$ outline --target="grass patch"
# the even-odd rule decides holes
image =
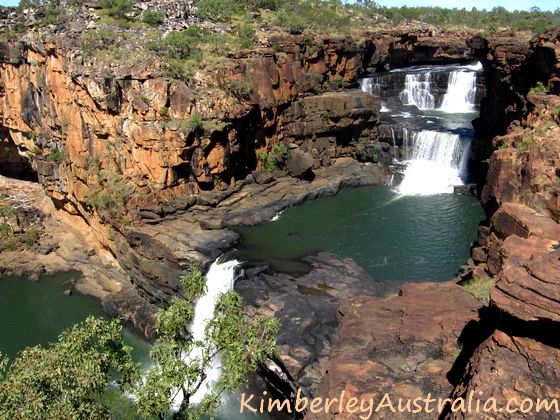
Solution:
[[[470,294],[477,299],[488,305],[490,298],[490,290],[494,284],[494,280],[490,278],[481,278],[475,277],[463,284],[466,292]]]

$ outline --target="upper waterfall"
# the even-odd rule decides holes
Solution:
[[[405,78],[405,84],[404,88],[400,94],[400,99],[404,105],[414,105],[422,110],[435,108],[435,99],[431,92],[431,73],[427,73],[407,74]]]
[[[477,75],[475,71],[463,71],[454,71],[450,73],[447,91],[443,98],[440,110],[451,113],[466,113],[476,111],[475,99],[476,95]]]

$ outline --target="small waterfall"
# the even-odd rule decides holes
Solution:
[[[447,91],[443,98],[440,110],[450,113],[461,113],[476,112],[475,100],[477,80],[477,76],[476,72],[470,71],[454,71],[450,73]]]
[[[241,263],[236,260],[221,262],[217,259],[211,266],[206,276],[207,286],[207,294],[198,299],[194,309],[194,317],[191,326],[191,330],[194,340],[204,340],[205,328],[207,323],[213,316],[217,299],[220,294],[225,293],[233,289],[235,278],[235,270]],[[190,402],[195,404],[199,403],[208,392],[213,384],[218,380],[221,374],[221,362],[219,355],[214,358],[211,370],[207,373],[207,377],[202,385],[199,389],[191,398]],[[194,358],[199,357],[202,349],[195,347],[189,355],[185,355],[185,359]],[[179,392],[174,402],[174,406],[178,408],[183,398],[182,392]]]
[[[379,84],[377,79],[373,77],[367,77],[369,78],[365,78],[358,81],[360,85],[363,92],[366,92],[378,97],[380,97],[381,93],[380,84]]]
[[[404,106],[405,105],[416,105],[420,110],[433,109],[435,108],[435,99],[430,90],[431,78],[431,73],[418,73],[416,74],[407,74],[405,78],[405,86],[400,94],[400,98]]]
[[[426,130],[415,133],[406,149],[407,166],[404,173],[404,178],[399,188],[399,193],[407,195],[426,195],[444,193],[452,193],[454,185],[463,185],[461,177],[466,174],[466,166],[468,158],[468,152],[469,142],[462,139],[456,134]]]

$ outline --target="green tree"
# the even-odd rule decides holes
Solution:
[[[138,403],[141,414],[154,415],[162,418],[170,412],[172,402],[177,396],[182,394],[183,398],[175,418],[198,419],[201,413],[212,415],[218,407],[223,392],[235,390],[247,380],[247,375],[268,357],[274,355],[276,348],[275,338],[279,328],[278,320],[259,317],[250,320],[244,313],[240,296],[233,291],[223,294],[218,298],[213,318],[206,324],[204,339],[195,339],[190,329],[190,325],[194,316],[193,303],[206,292],[205,278],[197,267],[193,265],[186,276],[180,279],[185,291],[184,298],[174,298],[168,308],[159,310],[156,327],[160,337],[154,345],[151,354],[154,364],[147,373],[138,392]],[[191,403],[192,397],[203,384],[217,354],[221,357],[223,371],[220,378],[197,406]]]
[[[123,343],[122,327],[118,319],[110,322],[90,316],[83,322],[62,333],[57,342],[46,347],[38,346],[25,349],[8,367],[5,359],[0,360],[0,418],[24,418],[28,419],[47,418],[66,418],[79,419],[109,417],[109,411],[100,400],[101,395],[107,390],[111,379],[116,376],[121,390],[131,389],[138,377],[138,369],[131,356],[132,349]]]

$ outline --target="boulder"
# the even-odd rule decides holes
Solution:
[[[287,173],[291,176],[298,178],[309,178],[312,173],[313,166],[314,160],[311,154],[296,149],[288,151],[285,166]]]

